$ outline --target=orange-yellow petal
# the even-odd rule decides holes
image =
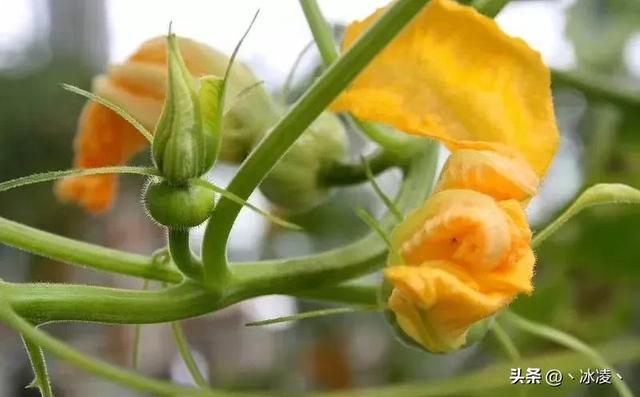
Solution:
[[[509,218],[492,197],[470,190],[445,190],[431,196],[421,208],[408,215],[406,220],[395,229],[392,238],[392,243],[407,265],[418,265],[429,260],[448,260],[458,262],[469,270],[486,272],[502,264],[508,257],[512,244],[512,239]]]
[[[488,150],[476,150],[462,149],[452,153],[448,159],[440,175],[439,180],[434,190],[436,192],[449,189],[468,189],[477,191],[490,196],[497,200],[506,200],[513,199],[524,202],[536,194],[539,183],[538,177],[526,161],[516,153],[499,152]]]
[[[492,142],[502,143],[520,152],[540,177],[545,174],[557,149],[558,139],[550,88],[550,73],[538,54],[521,41],[503,33],[494,21],[452,0],[431,0],[429,4],[391,44],[379,54],[332,105],[333,111],[349,111],[359,118],[386,123],[411,134],[428,136],[443,141],[450,149],[467,148],[483,148],[483,143]],[[378,19],[385,10],[381,9],[363,21],[352,24],[347,29],[343,47],[349,48],[361,34]]]
[[[126,164],[127,160],[147,145],[147,141],[138,131],[122,118],[110,110],[91,101],[85,105],[80,118],[78,132],[75,142],[76,156],[74,162],[75,168],[91,168]],[[117,178],[112,175],[89,176],[65,178],[56,185],[56,193],[61,200],[76,202],[92,212],[97,213],[107,210],[111,204],[117,188]]]
[[[432,352],[445,352],[456,349],[464,344],[467,331],[472,324],[497,312],[512,300],[512,295],[491,291],[486,293],[467,276],[462,276],[447,268],[456,266],[443,261],[430,261],[418,266],[395,266],[385,269],[385,276],[395,287],[389,300],[389,308],[393,311],[400,326],[409,336]]]

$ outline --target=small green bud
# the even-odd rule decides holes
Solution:
[[[165,102],[158,122],[156,126],[152,148],[152,155],[156,166],[170,183],[181,184],[189,179],[201,176],[213,166],[219,152],[225,84],[223,79],[212,76],[206,76],[198,81],[191,76],[180,54],[178,41],[175,35],[171,34],[168,37],[168,76]]]
[[[338,118],[330,113],[322,113],[309,127],[295,143],[262,183],[261,190],[270,201],[277,205],[294,212],[300,212],[315,207],[328,197],[329,189],[319,183],[320,176],[334,163],[343,159],[347,153],[348,140],[344,128]]]
[[[148,213],[154,221],[162,225],[175,229],[184,229],[196,226],[202,223],[209,217],[215,206],[215,199],[214,192],[196,180],[191,180],[182,185],[172,185],[166,181],[153,180],[148,185],[144,193],[145,206]]]

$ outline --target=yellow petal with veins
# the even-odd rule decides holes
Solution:
[[[451,0],[431,0],[429,4],[391,44],[378,55],[332,105],[332,111],[349,111],[361,119],[386,123],[411,134],[428,136],[443,141],[450,149],[469,148],[482,148],[484,142],[502,143],[520,152],[539,176],[545,175],[558,146],[558,135],[552,103],[549,69],[543,64],[539,54],[531,49],[521,40],[510,37],[501,31],[494,21],[478,13],[470,7],[460,5]],[[347,28],[343,48],[349,48],[362,33],[376,21],[385,10],[381,9],[363,21],[352,24]]]

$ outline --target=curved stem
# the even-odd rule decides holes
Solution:
[[[511,312],[505,312],[500,317],[522,330],[537,336],[554,342],[584,355],[590,359],[593,364],[600,368],[606,368],[613,369],[599,352],[578,339],[566,333],[551,327],[531,321]],[[626,383],[617,376],[612,376],[611,379],[620,396],[625,397],[633,397],[633,394]]]
[[[235,393],[216,392],[209,390],[205,391],[177,385],[144,377],[138,374],[86,356],[62,342],[35,328],[24,319],[18,315],[4,302],[0,302],[0,319],[27,339],[37,344],[50,352],[54,355],[86,371],[127,386],[134,389],[150,392],[164,396],[180,395],[185,396],[228,396],[235,395]]]
[[[607,184],[603,183],[592,186],[588,188],[584,191],[571,203],[567,209],[543,229],[535,234],[532,240],[532,247],[536,248],[545,240],[554,233],[569,220],[583,210],[592,206],[608,204],[640,204],[640,190],[623,184]]]
[[[27,185],[51,181],[67,177],[76,177],[93,175],[114,174],[130,174],[148,176],[155,176],[159,175],[157,170],[152,167],[115,166],[111,167],[85,168],[46,172],[34,174],[14,179],[0,183],[0,192]]]
[[[180,273],[168,268],[154,265],[153,258],[121,251],[79,241],[50,233],[15,222],[0,217],[0,242],[9,246],[56,260],[120,274],[175,283],[182,280]]]
[[[339,186],[356,184],[368,181],[366,168],[362,162],[356,163],[335,163],[327,170],[325,174],[320,177],[321,183],[327,186]],[[372,174],[376,175],[383,172],[392,167],[397,165],[397,157],[389,152],[383,150],[379,150],[373,154],[366,157],[365,160],[371,170]]]
[[[42,397],[54,397],[47,369],[46,362],[42,349],[36,344],[30,341],[23,336],[23,340],[34,374],[34,382],[31,384],[39,389]]]
[[[418,12],[426,4],[427,0],[399,0],[393,4],[385,14],[334,64],[323,74],[285,115],[279,120],[270,133],[258,145],[245,161],[227,189],[244,199],[250,195],[287,150],[303,132],[375,56],[387,45]],[[241,207],[223,197],[214,210],[206,229],[203,241],[203,255],[205,284],[215,286],[224,275],[220,270],[226,262],[226,248],[229,234]]]
[[[262,293],[287,293],[330,285],[374,271],[384,266],[387,250],[386,244],[375,232],[370,234],[356,242],[341,248],[306,257],[260,263],[253,265],[233,266],[233,279],[239,285],[248,290]],[[406,213],[422,203],[430,192],[437,162],[438,147],[435,141],[423,140],[419,143],[422,150],[409,165],[395,204],[401,212]],[[382,228],[388,232],[398,222],[392,214],[387,214],[381,221]]]
[[[270,294],[314,294],[311,290],[325,287],[330,290],[346,292],[345,287],[330,286],[378,269],[385,264],[386,246],[377,234],[370,234],[358,241],[341,248],[305,257],[236,265],[224,294],[211,293],[191,282],[158,291],[139,291],[75,285],[33,284],[1,284],[12,306],[19,313],[28,318],[41,322],[46,321],[69,320],[117,323],[152,323],[173,321],[205,314],[251,297]],[[421,152],[409,166],[397,200],[397,206],[406,213],[421,203],[429,193],[437,161],[437,145],[432,141],[424,140]],[[389,229],[396,223],[394,216],[387,216],[382,222],[384,228]],[[315,298],[332,299],[325,291],[316,293]],[[362,295],[370,295],[365,291]]]
[[[173,261],[181,272],[188,277],[197,281],[202,280],[203,270],[198,258],[195,257],[192,252],[189,243],[189,229],[184,230],[168,229],[169,249]]]
[[[172,322],[171,325],[172,332],[176,345],[183,360],[190,374],[197,385],[202,388],[207,388],[208,384],[201,372],[191,352],[181,324],[178,322]]]

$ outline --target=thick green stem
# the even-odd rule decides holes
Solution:
[[[205,314],[251,297],[272,294],[292,294],[319,299],[334,300],[339,299],[330,295],[331,291],[344,295],[348,293],[350,287],[333,285],[376,270],[385,265],[386,246],[376,234],[370,234],[358,241],[341,248],[305,257],[261,262],[234,266],[229,286],[222,295],[208,292],[192,282],[158,291],[139,291],[75,285],[33,284],[1,284],[13,308],[23,316],[40,322],[45,321],[71,320],[116,323],[152,323],[173,321]],[[397,207],[405,213],[421,204],[430,191],[437,162],[437,145],[434,141],[423,140],[423,149],[409,165],[396,202]],[[396,223],[395,217],[389,215],[381,222],[387,231]],[[366,291],[354,299],[370,299],[371,293]]]
[[[279,121],[244,162],[227,189],[245,199],[251,194],[267,174],[301,134],[358,74],[402,29],[416,14],[426,4],[427,0],[398,0],[350,49],[322,75],[298,101]],[[220,264],[226,264],[226,248],[229,234],[241,207],[232,201],[222,198],[214,210],[205,232],[203,244],[204,277],[206,285],[214,285],[222,277]]]
[[[33,387],[37,387],[40,391],[42,397],[54,397],[52,388],[47,369],[46,362],[42,349],[36,344],[30,341],[23,336],[23,340],[34,374],[34,380],[32,384]]]
[[[386,244],[375,232],[351,244],[337,249],[306,257],[258,263],[254,265],[234,266],[233,271],[234,278],[237,284],[250,291],[261,291],[261,293],[289,293],[331,285],[374,271],[384,266],[387,250]],[[421,147],[420,154],[415,157],[409,166],[397,197],[395,204],[402,213],[406,213],[422,203],[430,192],[437,162],[438,147],[436,142],[427,140],[415,143]],[[388,214],[382,219],[381,224],[385,231],[389,232],[397,222],[393,214]]]
[[[168,233],[170,253],[173,261],[184,275],[194,280],[198,281],[202,280],[203,271],[202,266],[197,258],[192,253],[189,243],[189,230],[183,230],[169,229]]]
[[[56,260],[111,272],[150,279],[175,283],[182,281],[182,276],[174,270],[154,265],[153,258],[124,252],[78,241],[43,231],[15,222],[0,217],[0,242],[10,246]]]
[[[319,51],[325,67],[329,67],[337,61],[339,57],[338,47],[335,42],[332,29],[324,17],[316,1],[317,0],[300,0],[300,4],[302,8]],[[346,116],[349,123],[358,128],[369,138],[383,147],[388,151],[388,155],[394,154],[397,159],[407,158],[411,156],[410,143],[410,138],[395,131],[387,131],[375,123],[358,120],[350,114]]]

